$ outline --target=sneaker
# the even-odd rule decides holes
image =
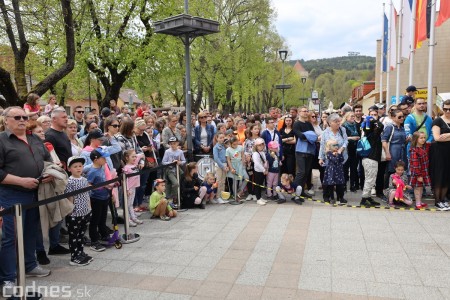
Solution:
[[[38,251],[36,254],[38,263],[41,265],[46,265],[50,264],[50,261],[47,256],[45,251]]]
[[[266,205],[266,201],[265,203],[261,198],[259,201],[258,199],[256,203],[259,205],[262,205],[260,206]]]
[[[220,203],[216,200],[218,199],[212,199],[211,202],[213,204],[218,204]]]
[[[92,243],[90,247],[90,249],[96,252],[102,252],[106,250],[106,248],[97,241],[97,242]]]
[[[369,197],[368,199],[371,205],[374,206],[380,206],[380,203],[376,201]]]
[[[311,194],[307,191],[303,191],[301,195],[302,196],[308,198],[312,198],[313,195]]]
[[[312,195],[313,197],[315,195],[315,191],[312,189],[311,189],[307,191],[307,193]]]
[[[160,220],[165,221],[170,221],[171,218],[165,215],[161,215],[160,218]]]
[[[292,198],[292,202],[293,202],[299,205],[302,205],[302,202],[298,196]]]
[[[415,207],[417,209],[421,209],[426,208],[421,204],[416,204]]]
[[[134,219],[133,222],[139,225],[143,224],[143,221],[139,219]]]
[[[245,201],[251,201],[253,199],[253,195],[250,195],[250,194],[246,197]]]
[[[223,204],[226,202],[220,197],[218,198],[217,199],[217,203],[219,204]]]
[[[442,211],[446,211],[449,209],[445,206],[444,202],[437,202],[439,203],[435,203],[437,204],[435,205],[438,210]]]
[[[51,273],[51,271],[43,268],[39,265],[34,268],[34,269],[29,272],[26,273],[26,277],[46,277],[50,275]]]
[[[94,258],[88,255],[84,252],[83,251],[80,255],[84,257],[88,258],[89,262],[91,262],[95,259]]]
[[[444,201],[443,203],[446,208],[450,210],[450,207],[447,201]]]
[[[257,195],[252,195],[252,197],[253,201],[257,201],[258,200],[256,196]]]
[[[89,264],[90,262],[89,258],[81,255],[71,260],[69,263],[72,266],[85,266]]]
[[[428,206],[428,204],[427,204],[423,202],[422,201],[421,205],[423,208],[427,208]]]
[[[370,200],[369,202],[369,198],[362,198],[361,203],[360,201],[360,206],[364,206],[368,207],[372,206]]]
[[[338,201],[340,205],[341,204],[347,204],[348,203],[346,199],[342,199]]]
[[[134,221],[130,220],[129,222],[129,226],[132,227],[136,227],[137,225]]]
[[[376,191],[375,187],[372,187],[371,192],[371,196],[376,196]]]
[[[16,285],[15,286],[15,282],[11,281],[5,281],[3,285],[0,285],[1,289],[1,290],[3,293],[3,297],[7,298],[8,297],[12,296],[14,294]]]
[[[52,248],[49,249],[48,254],[49,255],[62,255],[69,254],[70,252],[70,250],[58,244],[56,247]]]
[[[277,202],[279,204],[281,204],[286,203],[286,199],[278,199]]]

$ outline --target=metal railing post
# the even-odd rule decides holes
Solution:
[[[237,202],[237,192],[238,194],[237,189],[237,176],[233,176],[233,186],[234,192],[233,190],[234,194],[234,201]]]
[[[123,193],[124,213],[124,225],[125,237],[128,241],[129,231],[129,217],[130,219],[128,208],[128,201],[127,180],[126,174],[124,172],[123,176],[122,185]]]
[[[16,232],[16,238],[17,260],[17,286],[22,288],[19,290],[23,293],[20,295],[20,299],[26,300],[26,291],[25,287],[26,283],[25,278],[25,261],[24,252],[23,229],[23,213],[21,204],[15,204],[15,210]]]
[[[181,209],[181,189],[180,184],[181,186],[180,181],[180,168],[178,164],[176,164],[176,171],[178,186],[177,190],[178,198],[178,209]]]

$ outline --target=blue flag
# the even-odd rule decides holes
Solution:
[[[384,18],[383,35],[383,50],[382,55],[383,61],[382,59],[383,65],[382,70],[384,71],[382,72],[387,72],[387,58],[388,40],[388,19],[386,15],[387,14],[384,14]]]

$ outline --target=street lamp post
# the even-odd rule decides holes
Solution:
[[[279,56],[282,61],[282,84],[280,85],[276,85],[276,88],[282,90],[282,110],[284,114],[285,112],[285,108],[284,97],[285,91],[286,89],[290,89],[293,86],[289,85],[286,85],[284,79],[284,63],[287,57],[288,51],[286,50],[278,50]]]
[[[305,105],[305,99],[306,101],[305,92],[305,84],[307,80],[307,79],[304,75],[303,77],[302,75],[301,80],[303,87],[303,94],[302,92],[303,96],[302,98],[303,102],[303,105]]]

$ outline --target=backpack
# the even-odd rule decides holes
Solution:
[[[372,148],[367,137],[365,136],[364,136],[359,140],[358,140],[356,149],[357,155],[358,155],[363,158],[365,158],[369,156],[371,152]]]

